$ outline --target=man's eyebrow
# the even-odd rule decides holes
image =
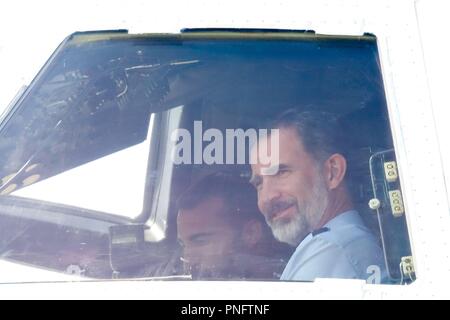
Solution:
[[[199,238],[207,236],[210,236],[214,234],[210,232],[203,232],[205,233],[201,233],[195,234],[189,237],[190,242],[191,241],[194,241],[198,239]]]

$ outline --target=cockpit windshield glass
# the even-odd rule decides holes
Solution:
[[[234,280],[313,281],[318,278],[364,279],[369,283],[402,283],[414,281],[414,274],[397,161],[395,156],[375,36],[345,37],[324,36],[308,32],[189,31],[176,35],[129,35],[125,33],[75,33],[63,43],[0,125],[0,262],[20,264],[61,274],[71,274],[87,279],[138,278],[189,280]],[[0,282],[12,282],[8,275],[1,275]]]

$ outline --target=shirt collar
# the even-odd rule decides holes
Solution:
[[[324,227],[331,229],[341,226],[346,225],[364,225],[364,224],[362,220],[357,211],[353,210],[349,210],[338,215],[327,223],[326,223]]]

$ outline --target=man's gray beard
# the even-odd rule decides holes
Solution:
[[[322,217],[328,204],[328,193],[323,179],[319,176],[317,176],[310,201],[302,204],[297,203],[297,211],[293,217],[289,222],[280,221],[280,222],[265,220],[271,228],[274,236],[278,241],[283,242],[295,247],[299,245],[304,238],[317,227],[317,225]]]

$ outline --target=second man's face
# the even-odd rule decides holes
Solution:
[[[258,193],[258,207],[264,215],[276,238],[293,246],[297,246],[307,234],[313,230],[320,220],[326,208],[328,199],[328,191],[322,173],[322,168],[309,153],[305,151],[303,144],[294,128],[279,128],[279,154],[278,173],[271,175],[264,174],[268,167],[275,164],[264,165],[257,161],[252,166],[252,177],[251,181]],[[252,151],[252,156],[256,158],[256,147]],[[258,144],[267,143],[267,139],[262,139]],[[270,153],[270,142],[267,146]]]
[[[229,214],[223,200],[217,197],[213,197],[203,202],[194,208],[190,209],[180,210],[177,221],[178,227],[178,236],[183,248],[183,257],[185,265],[192,276],[196,278],[222,278],[233,274],[233,262],[232,258],[238,251],[237,244],[239,240],[237,231],[239,226],[232,226],[223,216]]]

